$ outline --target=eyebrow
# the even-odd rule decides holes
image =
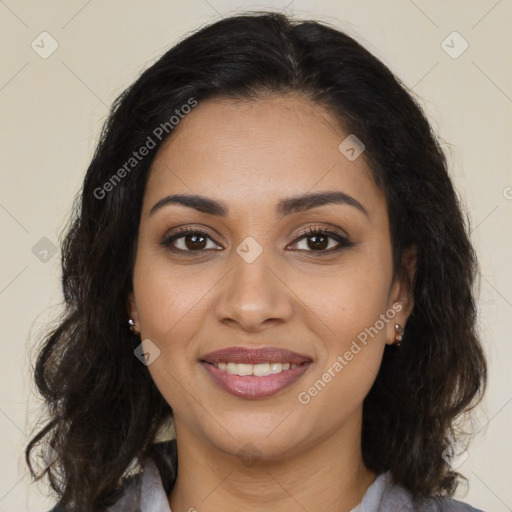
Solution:
[[[341,191],[327,191],[325,192],[309,193],[302,195],[290,197],[282,200],[277,204],[276,211],[279,218],[295,213],[302,212],[318,207],[329,204],[342,204],[354,207],[369,217],[368,212],[360,202],[351,196]],[[229,209],[226,204],[201,195],[177,194],[171,194],[159,200],[151,209],[149,213],[150,216],[165,206],[172,204],[177,204],[191,208],[200,212],[221,217],[227,217],[229,213]]]

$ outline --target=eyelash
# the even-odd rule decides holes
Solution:
[[[327,236],[335,240],[339,245],[338,247],[325,250],[306,250],[305,252],[313,253],[317,256],[335,253],[343,249],[356,245],[345,236],[337,232],[321,227],[310,227],[298,236],[293,243],[297,243],[303,239],[313,236]],[[211,251],[211,249],[193,250],[183,250],[172,247],[173,242],[188,235],[195,234],[203,236],[213,241],[218,245],[216,241],[211,238],[209,234],[197,228],[189,227],[183,227],[167,236],[161,241],[160,245],[174,253],[184,256],[188,253],[200,255]]]

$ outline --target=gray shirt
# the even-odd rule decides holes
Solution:
[[[484,512],[459,501],[448,498],[432,498],[416,504],[412,501],[410,492],[403,487],[393,484],[389,473],[381,473],[368,488],[361,501],[351,512]],[[108,509],[109,512],[171,512],[157,466],[150,458],[146,458],[144,471],[141,477],[134,479],[131,485],[126,488],[125,492],[115,505]],[[194,512],[194,506],[189,509]],[[196,505],[200,511],[200,506]]]

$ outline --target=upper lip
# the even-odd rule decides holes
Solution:
[[[253,349],[238,346],[221,349],[207,354],[199,358],[203,361],[210,363],[229,362],[251,364],[255,364],[271,362],[291,363],[300,364],[312,360],[308,356],[277,347],[265,347]]]

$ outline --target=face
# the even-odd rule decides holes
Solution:
[[[359,422],[363,400],[376,378],[385,345],[395,341],[395,322],[404,325],[412,304],[403,283],[394,278],[386,198],[373,182],[363,154],[354,160],[352,151],[343,153],[338,146],[347,137],[326,110],[298,96],[275,96],[255,101],[211,100],[199,104],[180,123],[155,157],[147,183],[140,222],[130,310],[149,352],[160,351],[148,368],[160,392],[173,409],[177,436],[186,436],[225,453],[236,454],[248,442],[267,457],[289,456]],[[265,355],[270,363],[282,362],[285,366],[273,365],[234,366],[247,355],[239,350],[218,359],[230,366],[212,365],[212,351],[236,347],[251,350],[271,347],[298,353],[297,367],[286,369],[286,361],[294,356],[275,351]],[[330,193],[332,201],[295,201],[300,195]],[[173,201],[168,197],[177,194],[207,198],[210,203]],[[261,373],[253,376],[235,376],[228,371]]]

